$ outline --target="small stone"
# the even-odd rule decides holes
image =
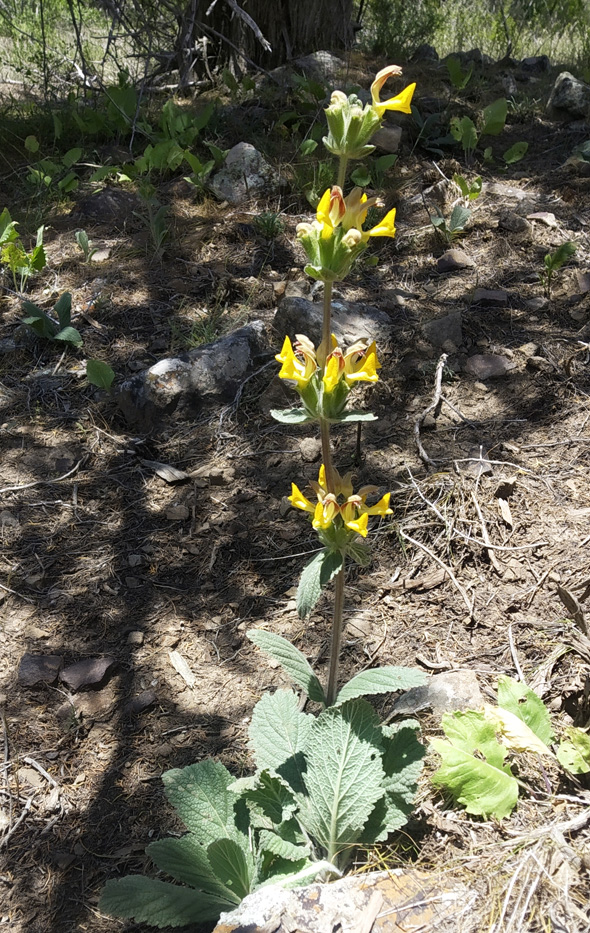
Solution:
[[[109,719],[115,709],[117,702],[117,691],[112,683],[105,688],[80,694],[73,699],[73,706],[76,714],[86,719],[91,719],[99,721]]]
[[[183,503],[176,504],[173,504],[168,507],[165,514],[166,518],[171,521],[183,521],[189,518],[190,514],[190,511],[187,505]]]
[[[551,65],[550,60],[547,55],[540,55],[525,57],[519,64],[524,71],[535,74],[540,74],[547,73],[550,69]]]
[[[526,301],[526,304],[529,309],[533,311],[538,311],[544,309],[548,304],[548,299],[540,296]]]
[[[430,707],[436,712],[441,712],[480,708],[484,702],[484,698],[480,690],[476,676],[471,670],[445,672],[432,676],[427,685],[410,689],[395,701],[392,710],[395,715],[410,715]]]
[[[480,379],[498,378],[506,375],[510,370],[514,369],[515,364],[503,356],[491,354],[476,354],[468,358],[464,366],[464,371]]]
[[[449,341],[453,344],[455,348],[461,345],[463,341],[462,322],[462,315],[460,311],[456,311],[449,314],[432,320],[423,325],[423,330],[425,335],[431,344],[442,348],[445,343]]]
[[[529,342],[517,348],[519,352],[523,354],[526,358],[537,355],[539,349],[538,344],[533,342]]]
[[[41,655],[37,656],[30,654],[25,654],[21,659],[18,674],[18,683],[24,686],[34,686],[40,683],[54,683],[58,676],[64,662],[62,657],[49,655]]]
[[[590,113],[590,86],[581,81],[568,72],[562,72],[556,78],[547,106],[548,114],[557,119],[585,119]]]
[[[127,715],[136,715],[142,712],[157,701],[157,696],[154,690],[149,689],[142,691],[142,692],[128,702],[124,708],[124,713]]]
[[[476,265],[475,261],[462,250],[453,248],[446,251],[437,261],[437,272],[444,273],[456,271],[467,268],[472,268]]]
[[[388,125],[384,125],[375,132],[371,139],[371,144],[374,145],[388,153],[397,153],[401,141],[402,133],[402,128],[397,126]]]
[[[542,356],[531,356],[527,361],[526,368],[548,374],[555,372],[555,368],[551,362]]]
[[[144,633],[139,631],[129,632],[127,639],[127,644],[136,647],[138,647],[143,644],[145,637]]]
[[[102,657],[104,658],[85,659],[69,666],[63,669],[60,674],[60,680],[75,690],[88,686],[93,686],[100,683],[108,672],[116,663],[115,659],[110,657]]]
[[[557,220],[554,213],[541,211],[533,213],[527,215],[527,219],[530,221],[534,220],[540,222],[549,227],[554,228],[558,226]]]
[[[532,235],[532,225],[526,218],[512,211],[504,211],[499,215],[498,224],[499,229],[513,234],[521,238],[530,238]]]
[[[142,584],[141,579],[134,576],[125,576],[125,585],[129,588],[139,588]]]
[[[476,288],[473,294],[473,303],[478,304],[491,305],[497,307],[503,307],[508,304],[509,296],[507,292],[502,289],[494,289]]]
[[[111,255],[111,250],[107,248],[108,249],[97,249],[91,256],[90,261],[99,264],[105,262],[110,259]]]
[[[299,444],[302,460],[306,462],[314,462],[320,459],[322,447],[321,442],[318,438],[303,438]]]
[[[235,205],[262,194],[266,195],[278,189],[280,180],[273,168],[268,164],[260,152],[251,144],[244,142],[240,142],[229,151],[221,168],[209,181],[209,186],[212,192],[221,200],[225,200]]]
[[[128,558],[128,565],[132,568],[137,567],[142,565],[144,560],[143,556],[138,554],[130,554]]]
[[[43,786],[45,780],[39,772],[33,768],[25,767],[20,767],[17,772],[18,781],[27,782],[31,787],[38,788]]]

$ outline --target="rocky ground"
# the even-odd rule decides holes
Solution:
[[[285,333],[312,327],[319,294],[304,277],[294,227],[311,212],[293,188],[234,204],[196,195],[182,179],[163,182],[157,194],[169,207],[171,233],[163,257],[154,257],[133,194],[112,190],[98,203],[88,195],[46,217],[48,266],[30,285],[30,297],[45,307],[66,288],[73,294],[74,322],[85,342],[78,352],[35,339],[20,325],[21,305],[7,292],[1,300],[0,349],[1,633],[0,925],[17,933],[149,929],[105,918],[96,907],[105,880],[150,869],[143,853],[149,840],[179,829],[163,800],[161,771],[214,755],[237,774],[248,773],[247,725],[260,694],[286,681],[244,636],[251,626],[269,628],[292,639],[324,677],[330,623],[327,597],[305,626],[296,617],[294,595],[298,574],[316,542],[310,528],[285,500],[293,480],[301,487],[318,474],[319,446],[309,429],[276,424],[268,411],[292,402],[273,361]],[[377,334],[382,365],[380,383],[359,393],[359,403],[380,417],[363,428],[358,459],[356,430],[334,430],[336,464],[391,494],[394,515],[373,534],[373,563],[348,578],[344,665],[350,673],[380,663],[416,666],[490,700],[499,674],[523,677],[543,697],[559,727],[589,723],[587,600],[590,590],[590,300],[588,174],[571,153],[590,136],[588,122],[543,109],[557,72],[505,65],[476,69],[477,81],[459,96],[435,64],[413,63],[404,76],[418,82],[417,102],[425,114],[435,98],[476,107],[501,95],[510,77],[515,105],[501,139],[493,137],[495,163],[465,166],[461,149],[442,159],[423,149],[405,117],[398,163],[383,182],[387,207],[398,206],[398,236],[373,247],[377,266],[364,262],[336,292],[336,321],[345,335]],[[475,897],[473,911],[453,929],[582,931],[588,928],[588,783],[521,767],[529,787],[513,816],[499,824],[469,818],[427,782],[437,761],[430,755],[414,818],[405,832],[368,858],[373,867],[418,865],[444,886],[462,882]],[[462,240],[445,245],[427,218],[437,204],[447,214],[460,193],[450,180],[455,171],[484,180]],[[226,145],[243,141],[244,128],[267,120],[260,102],[229,107]],[[578,249],[546,295],[539,279],[544,256],[568,240]],[[118,375],[111,396],[83,379],[87,357],[107,360]],[[526,159],[500,172],[499,153],[520,139],[530,143]],[[206,380],[188,388],[161,360],[179,358]],[[418,709],[425,742],[441,731],[439,705]],[[240,328],[248,334],[242,349],[198,346]],[[73,239],[81,226],[101,251],[86,265]],[[271,235],[254,222],[263,210],[280,211],[284,229]],[[358,60],[354,66],[367,87],[373,69]],[[439,401],[434,407],[437,367],[445,353]],[[390,716],[394,697],[378,705]]]

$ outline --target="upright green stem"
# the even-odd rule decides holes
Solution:
[[[334,471],[332,460],[330,441],[330,427],[328,422],[321,418],[320,421],[320,426],[322,449],[322,459],[324,466],[326,477],[326,481],[328,492],[335,493]],[[331,334],[331,314],[332,282],[324,282],[323,317],[322,340],[326,355],[329,353]]]
[[[327,706],[333,705],[337,694],[339,665],[343,625],[344,586],[345,568],[345,559],[343,555],[343,564],[342,568],[335,578],[334,601],[331,650],[328,683],[326,693]]]
[[[344,156],[340,156],[337,184],[343,190],[345,181],[348,162],[348,157]]]
[[[325,348],[326,356],[329,352],[331,333],[331,313],[332,291],[333,283],[325,281],[324,284],[323,311],[322,341]]]

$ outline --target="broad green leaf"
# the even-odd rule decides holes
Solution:
[[[80,334],[75,328],[69,326],[60,330],[53,338],[55,340],[59,340],[73,345],[74,346],[78,347],[82,345],[83,339]]]
[[[381,761],[382,736],[377,715],[368,702],[362,699],[351,701],[338,708],[332,707],[321,713],[313,723],[306,749],[307,768],[305,779],[308,795],[300,798],[300,823],[326,851],[328,860],[332,861],[359,841],[363,829],[376,803],[385,794],[382,785],[384,773]]]
[[[459,188],[463,197],[468,197],[469,193],[469,186],[465,178],[458,174],[454,174],[452,180]]]
[[[561,765],[568,771],[573,774],[584,774],[590,772],[590,738],[586,732],[579,728],[571,726],[566,729],[566,733],[569,737],[569,741],[565,739],[561,742],[557,751],[557,758]]]
[[[322,588],[328,584],[336,574],[341,571],[343,564],[343,558],[341,552],[323,549],[303,568],[297,591],[296,599],[298,615],[302,619],[306,619],[314,608],[321,594]]]
[[[199,922],[216,921],[222,911],[228,909],[228,902],[214,896],[186,887],[180,886],[141,876],[129,876],[122,879],[108,881],[103,890],[99,902],[99,910],[112,916],[133,919],[137,922],[145,922],[159,928],[182,926]]]
[[[273,875],[259,887],[264,887],[274,884],[280,883],[281,887],[287,889],[300,886],[313,881],[321,873],[330,877],[341,877],[342,873],[331,863],[324,860],[320,860],[305,864],[295,873],[288,873],[282,876]]]
[[[480,135],[499,135],[503,130],[505,125],[508,107],[508,101],[504,98],[500,98],[484,108],[483,113],[483,127]]]
[[[379,157],[375,160],[375,166],[378,171],[383,173],[390,169],[396,162],[398,157],[397,154],[387,154]]]
[[[370,412],[358,411],[345,411],[343,415],[333,420],[338,423],[365,422],[369,422],[378,420],[377,416]]]
[[[313,153],[317,147],[318,143],[312,139],[306,139],[300,144],[299,150],[304,157]]]
[[[23,301],[23,309],[28,312],[28,316],[22,322],[30,326],[40,335],[49,339],[53,338],[58,329],[54,321],[41,309],[33,303],[28,301]]]
[[[504,744],[513,751],[520,752],[534,752],[540,755],[554,757],[552,753],[545,743],[540,740],[524,721],[514,714],[503,708],[485,704],[483,713],[486,720],[494,725],[496,731],[501,737]]]
[[[455,799],[464,806],[468,812],[486,817],[493,816],[500,819],[508,815],[516,804],[518,797],[518,785],[508,765],[504,763],[506,751],[497,740],[493,724],[485,721],[483,714],[468,711],[464,713],[445,714],[441,722],[449,741],[434,739],[431,744],[443,760],[441,766],[431,779],[435,785],[447,788]]]
[[[75,147],[67,151],[62,158],[62,162],[64,166],[69,169],[81,158],[83,150],[79,147]]]
[[[369,547],[365,544],[359,541],[353,540],[347,544],[346,549],[347,556],[351,557],[359,566],[364,567],[370,566],[371,558],[371,552]]]
[[[211,843],[206,850],[214,874],[224,886],[234,892],[239,900],[243,899],[250,892],[252,879],[254,872],[254,866],[252,857],[249,851],[245,851],[235,840],[227,838],[222,838]]]
[[[265,769],[255,776],[237,781],[228,788],[240,796],[247,804],[252,805],[272,826],[277,826],[288,820],[293,814],[296,808],[294,797],[289,785],[279,776]]]
[[[577,249],[577,244],[573,241],[566,241],[557,248],[554,253],[545,256],[545,265],[552,271],[557,271],[567,261],[573,256]]]
[[[417,725],[410,722],[406,722],[382,728],[384,749],[382,761],[385,774],[383,782],[386,794],[377,803],[363,831],[362,840],[363,844],[372,844],[378,841],[384,841],[390,833],[400,828],[405,824],[414,806],[418,780],[423,764],[425,748],[417,739]]]
[[[355,698],[370,695],[374,695],[404,690],[423,685],[427,682],[427,676],[422,672],[416,669],[392,666],[387,666],[364,671],[354,676],[339,692],[335,702],[336,706]]]
[[[8,208],[4,208],[0,216],[0,245],[16,240],[18,236],[16,229],[18,222],[12,220]]]
[[[291,409],[278,410],[274,409],[270,410],[271,416],[280,423],[291,424],[302,424],[313,420],[312,416],[303,408],[293,408]]]
[[[527,152],[529,145],[527,141],[521,141],[516,143],[503,153],[502,158],[506,164],[512,164],[522,160]]]
[[[471,211],[459,204],[457,204],[452,211],[449,221],[449,229],[451,233],[463,230],[471,215]]]
[[[298,845],[284,839],[275,832],[264,830],[260,833],[259,842],[259,849],[265,850],[278,857],[291,861],[297,861],[308,858],[310,854],[310,849],[308,845]]]
[[[305,767],[302,752],[306,745],[314,718],[300,711],[298,698],[293,691],[281,689],[272,694],[264,694],[254,709],[249,730],[249,739],[257,767],[262,770],[269,769],[277,772],[285,778],[294,791],[300,791],[304,785],[302,777]]]
[[[465,88],[472,76],[474,65],[472,61],[464,73],[460,62],[458,58],[452,56],[447,59],[445,63],[452,83],[455,88],[460,90]]]
[[[497,705],[512,713],[524,722],[546,746],[554,740],[554,734],[551,724],[549,713],[541,698],[532,690],[524,684],[506,676],[498,677],[497,693]]]
[[[228,837],[240,842],[243,836],[236,825],[235,795],[228,790],[228,786],[234,781],[229,771],[219,762],[211,760],[204,760],[183,768],[168,770],[162,776],[167,798],[187,827],[199,841],[206,845],[218,839]]]
[[[71,321],[71,294],[68,292],[64,292],[57,301],[54,307],[54,311],[57,315],[61,328],[67,327]]]
[[[115,376],[113,369],[106,363],[102,361],[93,359],[88,359],[86,367],[86,375],[89,383],[103,389],[110,391],[111,386]]]
[[[351,179],[357,186],[361,187],[365,187],[371,183],[371,177],[370,173],[366,167],[362,166],[355,169],[351,174]]]
[[[277,661],[297,684],[302,687],[312,701],[325,705],[325,695],[321,685],[304,655],[288,640],[277,634],[259,629],[251,629],[246,633],[248,638],[258,647]]]
[[[472,120],[469,117],[465,116],[460,119],[456,117],[450,121],[450,132],[454,139],[461,143],[464,152],[469,152],[474,149],[477,144],[477,130]]]
[[[39,151],[40,146],[37,137],[33,135],[30,135],[25,138],[24,144],[26,149],[29,153],[34,154]]]
[[[216,875],[209,860],[206,848],[197,841],[191,833],[179,838],[168,838],[156,841],[147,846],[146,852],[160,870],[164,871],[177,881],[219,898],[224,899],[230,904],[236,904],[240,902],[240,897],[224,885]]]

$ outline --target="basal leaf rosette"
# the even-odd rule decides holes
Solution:
[[[328,136],[323,138],[324,145],[334,155],[347,159],[362,159],[376,148],[369,143],[373,135],[380,127],[386,110],[411,113],[411,102],[415,87],[415,83],[408,86],[397,95],[385,101],[381,101],[380,94],[382,87],[390,77],[401,75],[402,70],[399,66],[391,65],[381,70],[376,76],[371,87],[372,102],[363,106],[362,101],[354,94],[348,95],[338,90],[333,92],[329,105],[325,112],[329,131]]]
[[[376,343],[361,338],[346,350],[340,347],[334,333],[330,339],[330,344],[326,347],[323,342],[316,348],[306,335],[296,334],[294,346],[289,337],[285,337],[282,349],[276,358],[282,365],[278,377],[293,383],[302,403],[300,422],[321,419],[331,422],[341,421],[346,417],[350,420],[371,420],[374,416],[364,412],[344,412],[351,387],[362,382],[374,383],[378,381],[378,371],[381,367],[377,355]],[[290,410],[286,412],[272,411],[273,416],[280,421],[293,421],[294,413]]]
[[[318,205],[315,220],[310,223],[300,223],[296,229],[297,236],[303,247],[310,262],[305,268],[306,273],[315,279],[327,282],[339,281],[346,277],[356,259],[366,248],[371,237],[380,236],[395,237],[395,209],[388,212],[379,224],[367,231],[363,230],[368,209],[373,206],[383,206],[381,199],[375,197],[369,198],[356,186],[345,199],[340,186],[333,186],[324,193]]]
[[[334,468],[334,492],[328,490],[325,467],[321,464],[317,482],[310,482],[310,486],[315,495],[315,500],[306,497],[293,482],[292,493],[289,499],[293,507],[311,514],[312,525],[317,532],[322,544],[329,549],[347,553],[351,542],[359,535],[366,539],[368,532],[368,520],[371,515],[383,517],[393,513],[389,507],[390,493],[386,493],[375,505],[367,505],[367,497],[377,492],[377,487],[369,485],[362,487],[354,494],[350,472],[343,477]]]

